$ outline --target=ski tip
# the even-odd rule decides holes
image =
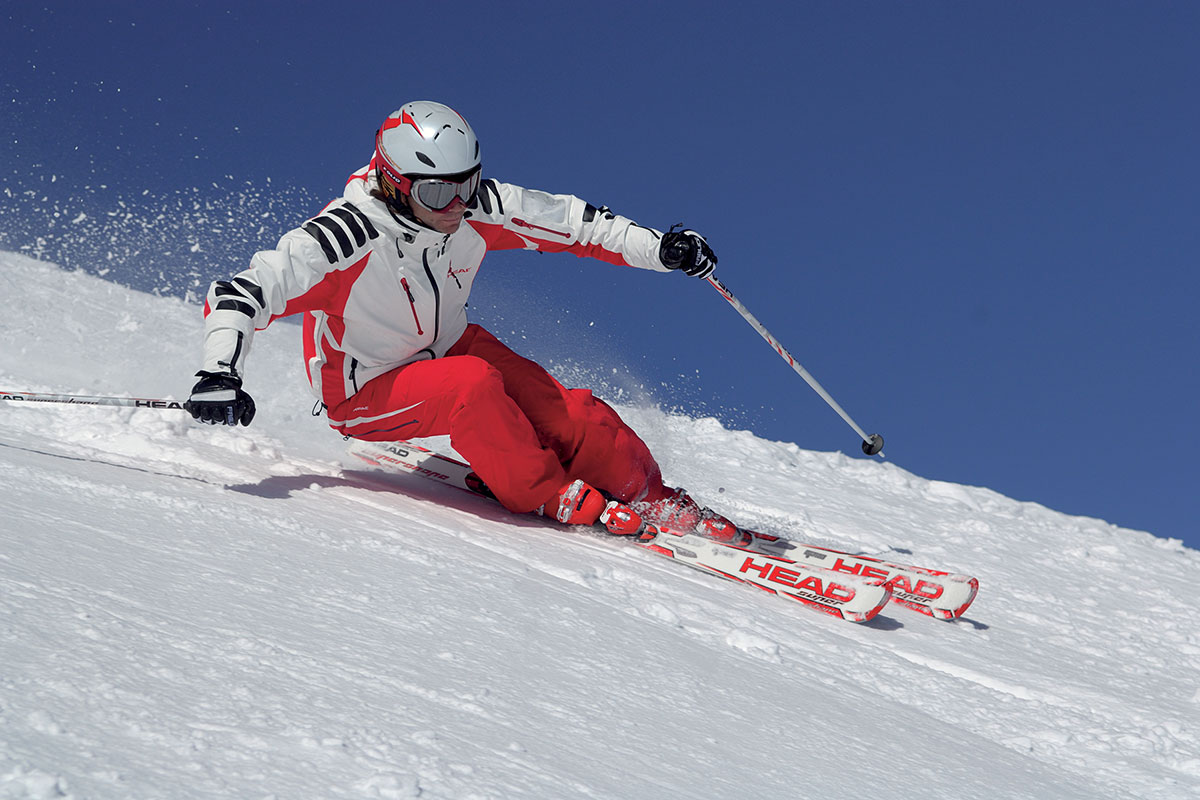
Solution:
[[[968,593],[964,600],[952,610],[952,615],[949,619],[957,619],[961,617],[971,605],[977,596],[979,589],[979,582],[976,578],[972,577],[965,584],[968,588]]]
[[[961,618],[971,605],[978,594],[979,584],[976,578],[972,577],[950,583],[950,587],[960,591],[949,592],[940,597],[937,605],[910,595],[894,594],[891,600],[901,606],[936,619],[951,621]]]
[[[834,605],[823,603],[807,597],[787,592],[781,593],[812,608],[851,623],[861,624],[871,621],[892,601],[892,593],[885,585],[854,586],[852,604]],[[866,608],[862,607],[864,603],[871,603]],[[871,590],[878,590],[874,597]]]
[[[951,621],[961,618],[974,601],[978,593],[979,583],[975,577],[969,577],[964,580],[956,581],[950,585],[957,587],[962,590],[960,596],[955,598],[953,603],[946,607],[938,608],[935,617],[945,620]]]
[[[892,599],[892,594],[890,589],[885,586],[880,586],[882,592],[878,602],[875,607],[865,612],[860,612],[851,617],[844,617],[848,621],[858,623],[868,622],[872,620],[889,604]]]

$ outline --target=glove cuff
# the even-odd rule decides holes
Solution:
[[[231,383],[235,383],[238,388],[242,385],[242,378],[233,372],[214,372],[202,370],[195,373],[195,377],[211,379],[222,379]]]

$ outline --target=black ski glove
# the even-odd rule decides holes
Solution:
[[[222,424],[235,426],[239,423],[248,427],[255,414],[255,404],[250,395],[241,389],[241,379],[230,373],[216,373],[201,371],[196,374],[202,379],[196,383],[188,400],[184,403],[184,407],[196,420],[210,424]]]
[[[661,239],[659,256],[663,265],[670,269],[681,269],[689,276],[705,279],[713,272],[717,263],[717,258],[705,239],[693,230],[676,230],[677,226],[673,226]]]

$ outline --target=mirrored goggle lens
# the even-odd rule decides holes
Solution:
[[[479,187],[482,172],[476,171],[463,182],[456,182],[439,179],[421,179],[414,181],[412,191],[417,200],[428,209],[438,211],[446,208],[453,203],[455,198],[461,199],[463,203],[469,205]]]

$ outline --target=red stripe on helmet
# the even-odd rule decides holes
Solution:
[[[419,134],[423,140],[425,137],[410,114],[407,111],[401,110],[401,125],[406,124],[410,124]]]
[[[405,125],[406,124],[411,125],[421,138],[425,138],[423,133],[411,115],[407,111],[402,109],[401,114],[399,118],[390,117],[385,120],[381,132]]]

